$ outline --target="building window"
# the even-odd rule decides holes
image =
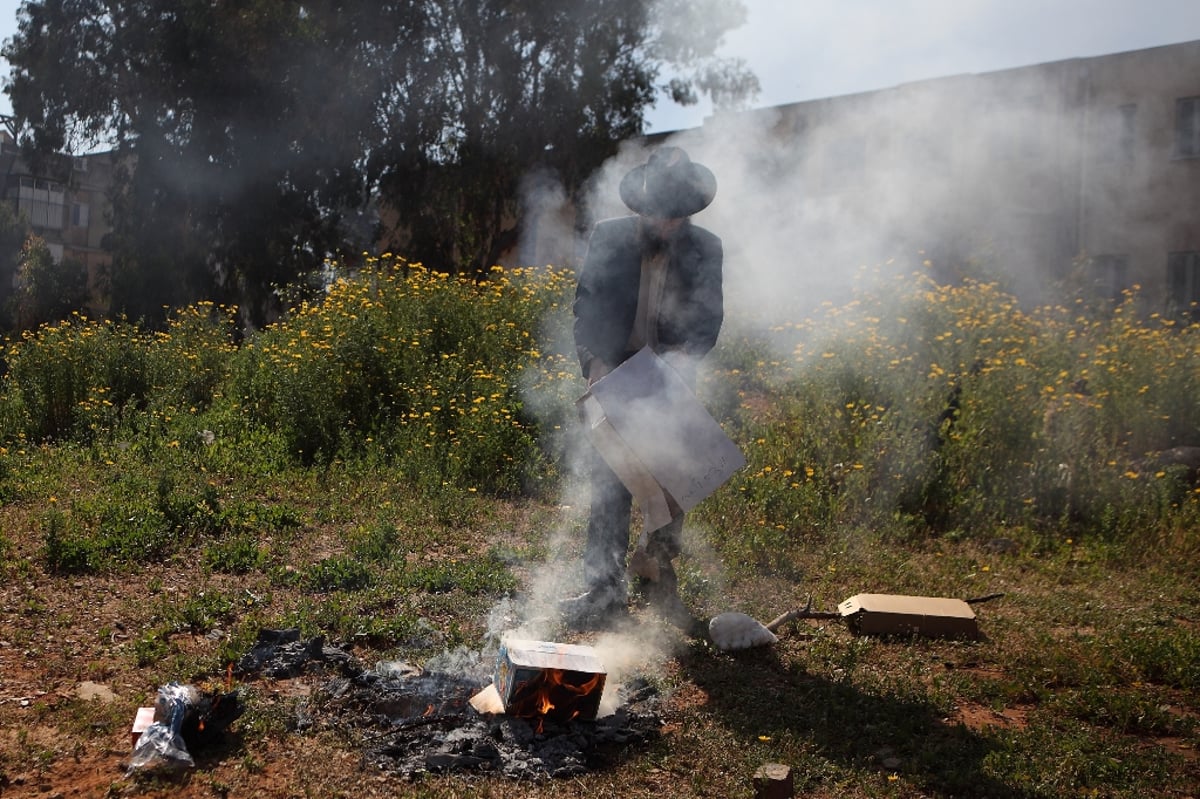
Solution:
[[[1196,251],[1170,253],[1168,257],[1168,285],[1170,293],[1170,302],[1174,308],[1190,314],[1194,317],[1200,316],[1200,252]]]
[[[1091,282],[1090,289],[1095,296],[1119,300],[1125,289],[1129,287],[1128,279],[1129,267],[1129,256],[1125,254],[1100,254],[1092,257],[1090,274]]]
[[[31,224],[36,228],[46,228],[60,230],[64,227],[65,197],[63,187],[59,184],[38,179],[21,177],[18,192],[18,210],[26,214]]]
[[[1176,121],[1175,156],[1182,158],[1200,157],[1200,97],[1178,99],[1176,105]]]
[[[76,203],[71,205],[71,225],[77,227],[88,227],[89,223],[89,205],[82,203]]]
[[[1099,127],[1098,155],[1101,161],[1128,163],[1134,160],[1136,104],[1124,104],[1107,110],[1100,119]]]

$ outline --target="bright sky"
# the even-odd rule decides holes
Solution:
[[[16,18],[17,10],[20,4],[17,0],[0,0],[0,43],[4,43],[16,33],[17,27]],[[6,93],[0,92],[0,114],[6,115],[11,113],[11,103]],[[7,82],[9,71],[9,66],[6,59],[0,58],[0,88]]]
[[[970,72],[984,72],[1076,57],[1092,56],[1200,39],[1200,0],[747,0],[748,24],[728,35],[722,54],[745,59],[761,81],[763,92],[753,106],[762,107],[883,88],[907,82]],[[697,127],[712,110],[705,104],[683,110],[665,101],[647,117],[651,132]],[[15,33],[18,0],[0,0],[0,39],[6,40]],[[0,93],[0,114],[12,110],[7,96]],[[7,78],[9,65],[0,59],[0,77]]]
[[[972,72],[978,73],[1080,57],[1087,57],[1200,39],[1200,0],[744,0],[749,13],[746,25],[728,34],[722,55],[744,58],[759,78],[763,90],[753,107],[765,107],[884,88],[913,81]],[[685,109],[662,102],[647,116],[650,133],[698,127],[712,110],[706,103]]]

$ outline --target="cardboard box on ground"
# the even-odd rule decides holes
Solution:
[[[952,598],[862,593],[852,596],[837,607],[853,633],[864,635],[920,635],[929,637],[974,638],[980,636],[975,613],[967,601]]]
[[[662,528],[678,513],[689,511],[718,488],[747,461],[693,393],[684,378],[650,349],[644,348],[597,382],[576,403],[592,443],[639,504],[646,532]]]

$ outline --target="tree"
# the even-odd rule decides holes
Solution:
[[[685,105],[697,104],[701,95],[707,95],[717,110],[739,109],[758,96],[760,84],[743,60],[722,58],[716,55],[726,32],[740,27],[746,20],[746,9],[742,3],[723,0],[660,0],[654,6],[654,35],[652,39],[653,59],[673,70],[673,76],[661,87],[675,102]]]
[[[359,203],[367,191],[360,166],[377,99],[390,73],[406,71],[405,61],[419,57],[423,10],[410,3],[316,0],[301,4],[259,0],[47,0],[21,4],[19,31],[5,51],[13,67],[7,88],[24,132],[22,143],[31,154],[109,146],[118,151],[126,168],[113,201],[113,310],[137,317],[159,318],[163,308],[203,297],[244,304],[255,321],[267,315],[273,289],[321,266],[324,257],[342,248],[338,212]]]
[[[638,134],[665,59],[684,56],[699,64],[737,14],[709,19],[701,44],[682,49],[645,0],[308,0],[24,0],[19,11],[19,30],[3,51],[12,66],[7,87],[28,155],[112,147],[126,166],[113,203],[113,311],[155,320],[163,308],[202,298],[241,303],[253,322],[266,318],[277,288],[318,270],[328,256],[362,250],[341,220],[378,194],[412,235],[410,255],[446,267],[482,267],[494,255],[496,238],[515,223],[519,180],[532,170],[550,169],[567,188],[577,187],[619,141]],[[682,82],[715,95],[717,83],[696,73]],[[704,6],[741,8],[739,0],[704,0]]]
[[[67,318],[71,312],[82,308],[87,298],[86,271],[82,264],[68,259],[56,263],[44,240],[37,236],[30,235],[21,249],[14,293],[11,299],[11,316],[19,330],[35,329],[41,323],[59,321]]]
[[[601,163],[616,152],[619,142],[641,135],[644,112],[663,91],[675,101],[695,102],[701,92],[723,107],[738,104],[758,93],[757,81],[742,65],[714,58],[724,32],[744,22],[746,12],[740,0],[431,0],[427,5],[434,37],[427,44],[427,70],[394,84],[385,108],[382,141],[369,160],[372,181],[412,235],[405,254],[437,264],[456,264],[481,271],[497,261],[502,245],[512,241],[521,217],[520,186],[531,174],[549,177],[573,195]],[[682,71],[661,87],[656,81],[667,65]]]
[[[12,202],[0,201],[0,329],[8,330],[11,326],[10,308],[12,304],[13,287],[21,256],[23,246],[29,234],[28,220],[22,215],[18,215]]]
[[[612,153],[618,141],[641,133],[641,111],[653,100],[653,67],[645,61],[643,47],[647,29],[646,4],[637,0],[517,0],[430,0],[433,37],[427,44],[428,71],[393,84],[385,111],[380,147],[373,151],[368,166],[385,202],[398,210],[403,225],[412,232],[408,254],[438,264],[462,263],[467,268],[485,269],[496,256],[494,241],[514,222],[520,177],[534,168],[553,171],[565,185],[578,185],[597,163]]]

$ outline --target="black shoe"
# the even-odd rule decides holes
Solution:
[[[628,616],[627,600],[624,592],[614,587],[605,586],[592,589],[578,596],[558,601],[558,609],[563,623],[570,628],[580,631],[590,631],[610,628]]]
[[[696,630],[701,626],[700,620],[696,618],[677,595],[670,594],[651,598],[651,605],[655,612],[668,622],[689,635],[694,635]]]
[[[678,594],[678,580],[672,564],[668,561],[659,560],[659,579],[655,581],[646,580],[640,582],[640,588],[649,605],[655,612],[674,626],[691,636],[704,625],[688,609]]]

